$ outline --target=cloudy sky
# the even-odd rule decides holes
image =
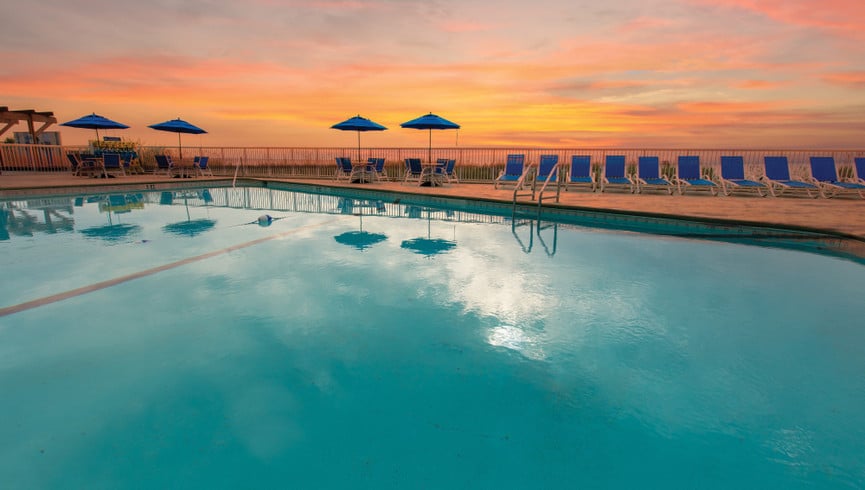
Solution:
[[[210,131],[208,135],[189,139],[206,146],[352,146],[356,135],[329,129],[331,125],[359,113],[390,128],[386,132],[365,134],[364,146],[425,146],[427,134],[399,127],[400,123],[432,111],[460,124],[459,146],[499,146],[680,148],[862,148],[865,143],[865,2],[858,0],[540,0],[532,2],[507,0],[249,0],[242,2],[203,0],[17,0],[4,4],[0,44],[0,106],[54,112],[60,123],[94,112],[132,126],[115,134],[147,144],[171,144],[177,137],[145,127],[179,116]],[[84,144],[93,131],[60,127],[64,144]]]

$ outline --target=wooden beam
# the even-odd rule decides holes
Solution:
[[[1,136],[13,126],[17,124],[17,121],[9,121],[5,124],[7,125],[1,129],[0,130],[0,136]]]
[[[0,131],[0,137],[13,126],[19,122],[27,121],[28,127],[28,131],[33,141],[37,141],[38,136],[40,135],[50,126],[58,122],[51,111],[36,111],[32,109],[9,111],[7,106],[0,106],[0,122],[7,124]],[[34,127],[34,123],[43,123],[38,129]]]

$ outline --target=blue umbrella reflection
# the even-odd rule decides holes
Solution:
[[[181,197],[183,198],[186,211],[187,220],[168,224],[162,227],[163,232],[175,235],[193,237],[210,230],[215,227],[216,221],[208,218],[191,219],[188,203],[189,198],[201,199],[205,202],[205,206],[209,202],[207,197],[199,194],[181,193]],[[168,201],[163,194],[163,203]],[[172,193],[172,201],[174,196]]]
[[[431,238],[431,219],[432,209],[426,209],[428,217],[428,236],[404,240],[401,244],[401,248],[411,250],[415,253],[430,256],[450,251],[456,247],[455,241],[438,238]]]
[[[175,235],[192,237],[209,230],[215,226],[216,222],[215,220],[207,219],[198,219],[194,220],[173,223],[163,226],[163,231]]]
[[[360,220],[360,227],[359,231],[352,231],[343,233],[333,237],[337,242],[346,245],[352,246],[359,250],[363,251],[380,242],[387,240],[387,235],[380,233],[372,233],[363,230],[363,211],[364,207],[369,207],[380,212],[385,210],[384,205],[381,201],[373,202],[369,201],[366,203],[356,202],[352,199],[348,199],[342,203],[344,210],[348,205],[345,203],[350,201],[350,205],[349,209],[358,208],[359,212],[357,214]]]
[[[103,226],[93,227],[80,230],[83,235],[89,238],[98,238],[112,242],[121,240],[132,234],[139,232],[142,228],[137,225],[115,223],[115,218],[119,219],[118,214],[127,213],[134,209],[138,209],[143,208],[143,203],[140,203],[138,195],[125,195],[116,194],[107,196],[93,196],[87,199],[88,203],[98,203],[98,209],[108,214],[108,224]]]

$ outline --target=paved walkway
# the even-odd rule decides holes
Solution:
[[[718,197],[703,195],[638,195],[610,192],[606,193],[564,192],[558,205],[591,209],[624,211],[665,215],[740,221],[750,223],[807,228],[851,235],[865,240],[865,200],[850,197],[830,199],[784,198],[763,198],[746,196]],[[140,186],[151,183],[179,182],[163,176],[139,175],[107,179],[93,179],[61,174],[0,173],[0,199],[27,191],[39,190],[55,192],[94,185],[112,190],[125,185]],[[396,182],[369,184],[351,184],[329,180],[293,179],[272,179],[281,181],[333,186],[378,189],[396,192],[485,199],[512,202],[513,190],[495,190],[491,184],[456,184],[435,188],[420,187]],[[225,182],[226,178],[208,177],[193,180]],[[529,203],[529,198],[520,198],[519,202]],[[544,200],[546,205],[555,203]]]

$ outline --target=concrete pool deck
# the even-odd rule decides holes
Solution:
[[[813,229],[846,235],[865,240],[865,201],[854,195],[842,198],[814,199],[795,197],[717,196],[694,194],[683,195],[635,194],[616,192],[562,192],[558,206],[586,209],[609,210],[715,220],[729,220],[752,224]],[[78,177],[68,174],[4,173],[0,177],[0,198],[14,198],[16,194],[46,192],[59,192],[65,189],[73,192],[83,187],[104,188],[106,192],[113,191],[119,186],[143,186],[147,184],[170,183],[177,184],[179,180],[157,175],[134,175],[110,179],[97,179]],[[343,187],[440,196],[484,199],[511,203],[514,190],[494,189],[492,184],[452,184],[442,187],[431,188],[392,182],[368,184],[355,184],[329,179],[269,178],[265,180],[339,187]],[[223,183],[231,178],[218,176],[184,180],[183,183],[216,181]],[[519,203],[532,204],[527,197],[517,199]],[[556,205],[554,200],[545,200],[544,205]]]

